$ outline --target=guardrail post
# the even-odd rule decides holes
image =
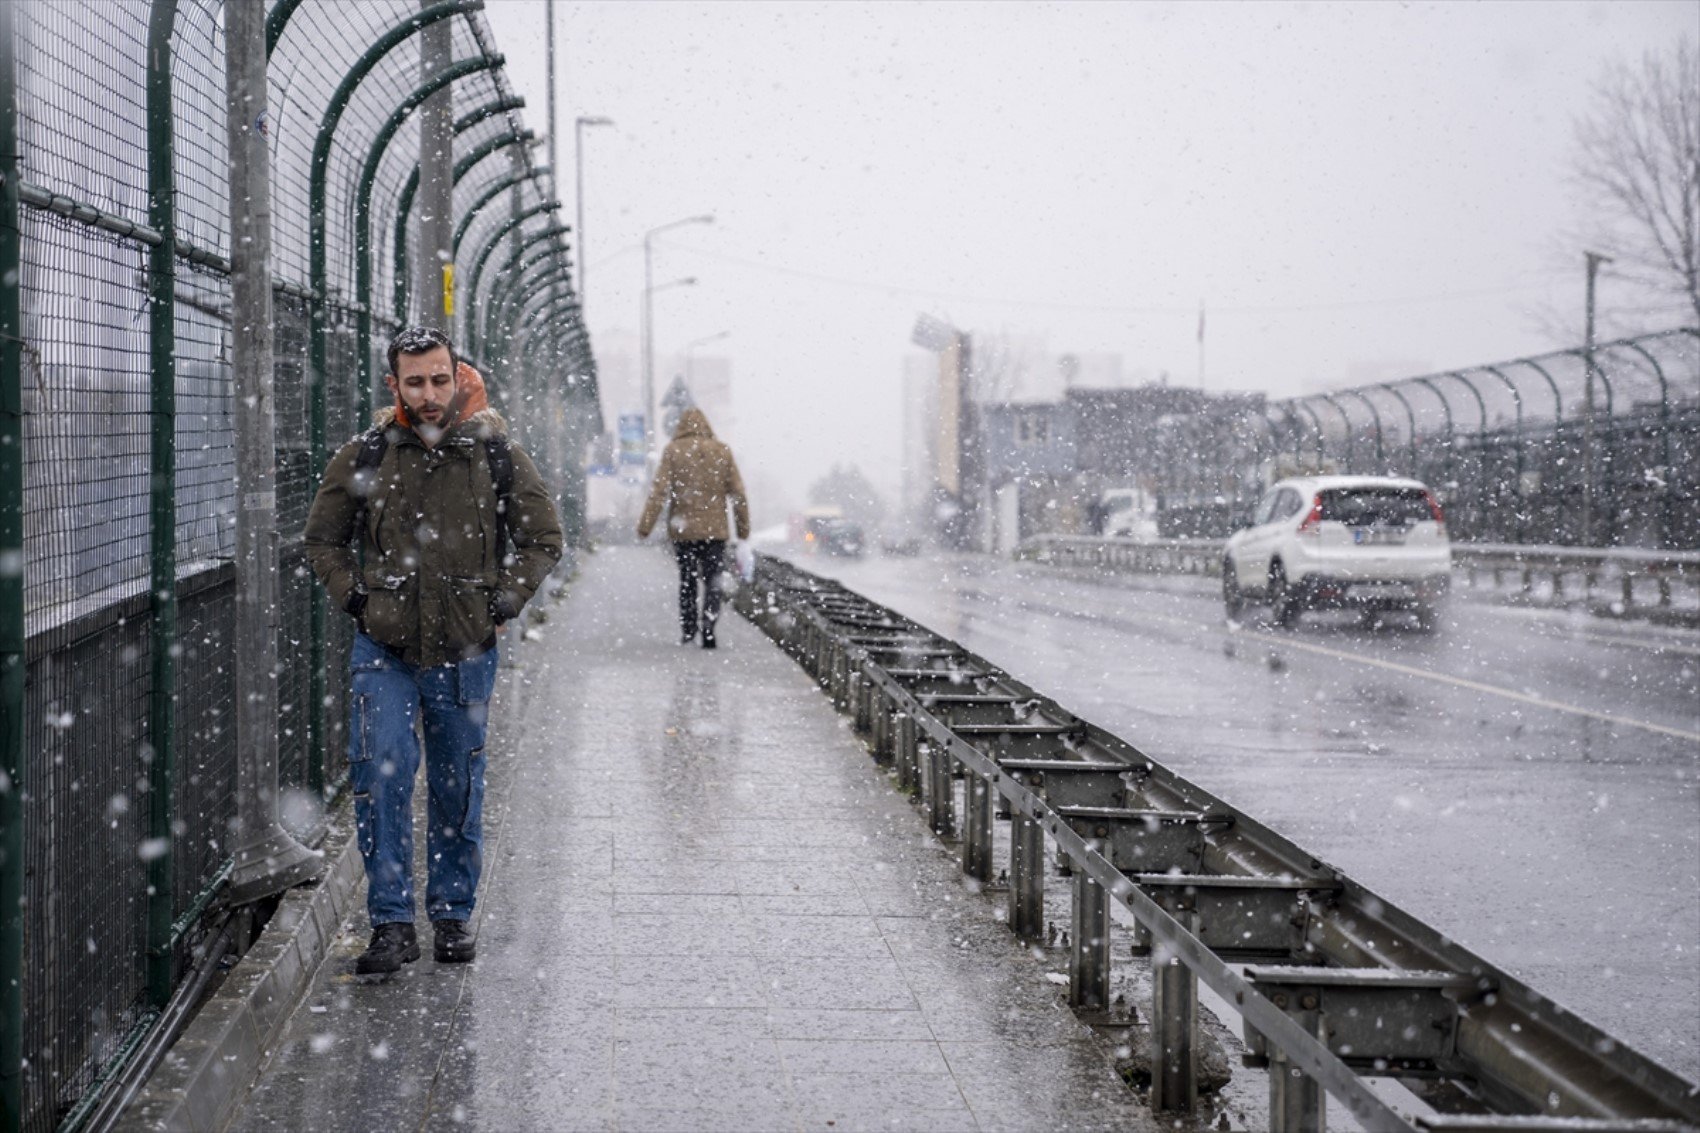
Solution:
[[[915,791],[916,785],[913,760],[915,742],[913,721],[907,713],[894,713],[892,722],[895,733],[893,758],[895,763],[898,789],[912,795]]]
[[[950,769],[951,757],[945,749],[934,743],[929,743],[926,747],[927,755],[926,760],[928,783],[928,808],[930,825],[935,834],[944,840],[954,840],[957,832],[954,801],[954,781]]]
[[[1029,944],[1038,942],[1044,934],[1044,901],[1043,832],[1039,822],[1025,814],[1016,813],[1011,822],[1011,850],[1009,872],[1010,881],[1008,919],[1011,929],[1020,940]]]
[[[868,715],[866,711],[864,699],[865,679],[860,671],[848,671],[845,680],[845,697],[854,729],[858,733],[866,733],[868,729]]]
[[[893,705],[886,691],[882,688],[875,686],[869,690],[871,719],[874,741],[874,754],[876,761],[886,765],[895,761]]]
[[[1269,1070],[1270,1096],[1270,1133],[1321,1133],[1325,1128],[1325,1094],[1318,1083],[1291,1063],[1279,1049],[1271,1049]],[[1315,992],[1298,993],[1277,992],[1272,998],[1275,1005],[1282,1008],[1308,1033],[1322,1038],[1319,1000]]]
[[[848,647],[841,642],[832,641],[831,648],[830,690],[835,707],[840,711],[850,710],[850,664]]]
[[[965,779],[966,835],[962,870],[969,877],[981,883],[992,881],[993,854],[992,849],[991,785],[983,776],[970,770]]]
[[[1069,994],[1070,1007],[1092,1011],[1102,1011],[1108,1009],[1110,965],[1109,944],[1110,911],[1108,892],[1082,869],[1074,872]]]
[[[1190,1112],[1196,1105],[1198,1097],[1196,1046],[1198,997],[1196,976],[1178,957],[1160,946],[1154,950],[1152,961],[1153,994],[1150,1045],[1152,1083],[1150,1101],[1153,1111]],[[1183,923],[1194,920],[1193,915],[1182,913]]]

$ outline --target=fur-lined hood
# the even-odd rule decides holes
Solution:
[[[503,416],[489,406],[487,389],[480,373],[467,362],[459,361],[456,372],[457,390],[453,420],[445,431],[451,432],[463,425],[473,426],[472,430],[479,438],[494,434],[506,435],[509,431],[508,424]],[[403,428],[413,428],[398,397],[395,402],[378,410],[373,417],[374,427],[386,429],[393,424]]]
[[[504,416],[494,409],[487,406],[469,415],[458,416],[450,431],[467,425],[479,437],[495,434],[505,435],[509,434],[509,426]],[[392,405],[381,408],[374,413],[372,421],[375,427],[382,429],[395,425],[402,428],[408,428],[398,421],[397,407]]]

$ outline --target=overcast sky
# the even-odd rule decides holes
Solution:
[[[1120,353],[1131,378],[1166,372],[1175,383],[1199,381],[1198,305],[1207,306],[1203,381],[1209,387],[1285,394],[1516,356],[1562,345],[1553,319],[1578,316],[1584,287],[1580,252],[1560,239],[1573,222],[1565,180],[1572,122],[1605,62],[1665,47],[1700,27],[1700,0],[1562,3],[948,4],[558,3],[561,199],[573,208],[573,118],[601,114],[617,125],[585,132],[587,306],[592,339],[609,362],[636,340],[645,229],[709,211],[717,222],[657,237],[656,283],[693,275],[701,282],[655,296],[658,355],[725,330],[731,337],[701,350],[731,359],[740,461],[761,480],[804,486],[834,462],[857,462],[881,487],[896,487],[902,361],[919,311],[976,331],[1042,340],[1052,353]],[[487,13],[533,129],[545,129],[544,0],[491,0]],[[609,380],[606,417],[637,408],[618,380]]]

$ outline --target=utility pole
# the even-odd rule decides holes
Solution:
[[[547,96],[546,100],[550,178],[551,186],[550,199],[559,200],[558,178],[557,119],[555,0],[546,0],[546,70]]]
[[[549,167],[550,171],[551,200],[560,200],[558,185],[558,173],[557,118],[555,0],[546,0],[546,105]],[[550,288],[550,302],[553,307],[559,300],[559,283],[551,283]],[[572,237],[576,242],[577,234],[576,229]]]
[[[455,328],[453,243],[453,105],[451,84],[427,99],[419,109],[420,135],[418,211],[419,221],[419,276],[414,293],[419,296],[418,319],[428,325],[439,326],[452,335]],[[453,45],[451,21],[437,21],[420,32],[420,79],[421,83],[451,66]],[[420,0],[421,9],[430,9],[438,0]],[[371,302],[371,296],[357,296],[357,302]]]
[[[233,415],[237,482],[236,551],[236,747],[238,754],[238,809],[229,899],[240,906],[316,878],[323,871],[323,856],[299,844],[278,821],[278,576],[274,418],[273,297],[271,283],[271,215],[264,0],[229,0],[225,6],[226,79],[232,278],[231,355],[236,404],[245,408]]]
[[[1585,252],[1586,268],[1585,329],[1584,357],[1585,369],[1583,513],[1581,536],[1582,546],[1595,546],[1593,519],[1595,483],[1595,416],[1596,278],[1600,264],[1612,262],[1611,258],[1595,252]]]

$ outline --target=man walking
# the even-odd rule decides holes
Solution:
[[[668,511],[667,532],[672,541],[680,572],[681,644],[690,644],[698,633],[697,594],[699,581],[704,584],[701,627],[703,649],[716,649],[715,627],[721,602],[720,579],[728,535],[727,504],[732,503],[738,539],[749,539],[750,521],[744,487],[730,448],[715,437],[703,411],[692,407],[682,413],[672,439],[664,451],[637,529],[638,539],[646,539],[665,507]]]
[[[506,422],[489,407],[481,376],[459,360],[447,335],[428,327],[411,327],[389,344],[387,384],[397,400],[377,414],[374,428],[343,446],[330,461],[306,523],[305,543],[316,576],[358,628],[352,652],[348,761],[373,934],[355,969],[360,976],[392,973],[420,956],[414,925],[412,796],[421,756],[416,726],[422,714],[428,803],[426,912],[434,927],[434,958],[441,963],[472,961],[476,945],[467,928],[480,874],[487,714],[498,662],[497,635],[541,585],[560,558],[564,537],[552,500],[531,459],[506,437]]]

